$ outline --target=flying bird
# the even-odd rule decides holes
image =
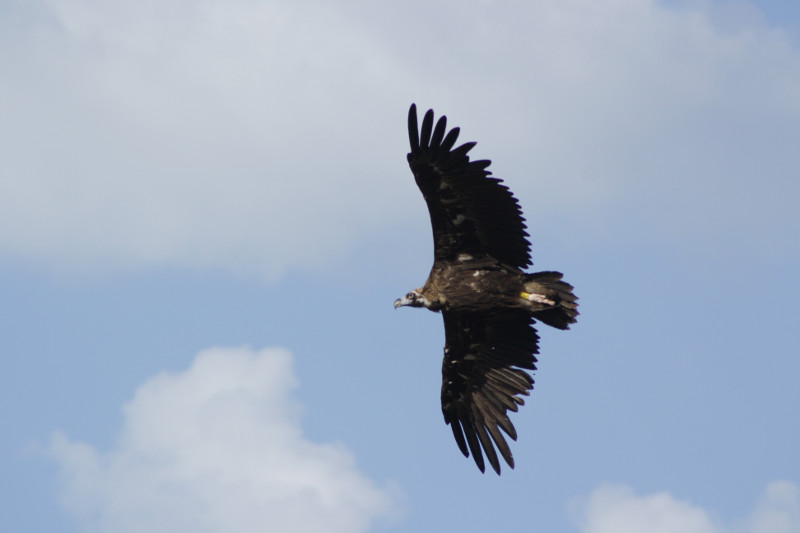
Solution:
[[[510,467],[514,468],[514,459],[503,433],[516,441],[517,433],[508,416],[509,411],[517,411],[535,382],[528,371],[536,370],[539,337],[533,325],[538,321],[559,329],[567,329],[577,318],[577,299],[570,284],[563,281],[560,272],[525,273],[523,269],[531,265],[529,237],[518,201],[500,179],[491,176],[489,160],[471,161],[467,153],[477,144],[471,141],[454,148],[460,129],[447,130],[447,119],[444,115],[434,124],[433,110],[427,110],[419,130],[415,104],[411,104],[408,118],[410,149],[408,162],[429,209],[434,241],[434,263],[426,283],[395,301],[395,309],[402,306],[423,307],[443,315],[445,339],[441,397],[444,420],[451,428],[458,446],[466,458],[471,454],[481,472],[485,472],[484,454],[498,476],[501,470],[497,451]]]

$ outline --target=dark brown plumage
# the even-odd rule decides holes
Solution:
[[[465,456],[472,455],[481,472],[485,471],[484,455],[496,472],[501,473],[498,452],[512,469],[515,461],[503,433],[516,440],[516,431],[508,417],[508,411],[516,411],[533,387],[533,379],[528,372],[536,369],[539,338],[533,326],[536,320],[560,329],[567,329],[577,316],[577,298],[558,272],[525,273],[522,269],[531,265],[528,235],[519,204],[502,181],[491,176],[488,160],[470,161],[468,153],[476,143],[467,143],[454,148],[459,132],[458,127],[446,132],[446,117],[442,116],[434,125],[433,112],[429,109],[418,129],[416,106],[412,104],[409,112],[410,168],[428,206],[434,236],[434,265],[424,286],[395,301],[395,308],[402,306],[425,307],[443,314],[446,340],[443,365],[442,406],[445,422],[451,426],[457,444]]]

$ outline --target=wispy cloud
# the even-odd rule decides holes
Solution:
[[[629,487],[613,485],[602,486],[591,493],[587,500],[573,503],[574,516],[582,533],[790,533],[800,531],[800,487],[790,481],[776,481],[767,487],[749,516],[730,526],[721,525],[712,513],[697,505],[676,498],[667,492],[639,496]]]
[[[341,444],[317,444],[304,437],[299,422],[301,407],[291,393],[298,384],[292,370],[292,354],[280,349],[215,348],[200,353],[187,371],[174,374],[162,373],[145,382],[125,407],[123,427],[115,448],[101,452],[89,444],[74,442],[59,432],[53,437],[49,452],[61,467],[63,483],[62,501],[66,509],[77,517],[86,530],[106,532],[252,532],[255,523],[263,531],[315,531],[349,532],[366,531],[377,520],[397,512],[397,490],[379,487],[358,470],[353,457]]]

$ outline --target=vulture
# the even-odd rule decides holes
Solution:
[[[394,307],[423,307],[442,314],[445,334],[441,397],[444,420],[451,428],[460,451],[467,457],[471,455],[481,472],[485,472],[484,455],[498,476],[501,471],[498,453],[512,469],[514,460],[505,435],[516,441],[517,433],[508,416],[509,411],[517,411],[533,388],[534,381],[529,372],[536,370],[539,337],[533,325],[538,321],[559,329],[568,329],[578,316],[577,301],[571,285],[562,280],[562,273],[553,271],[527,273],[523,270],[531,265],[529,236],[519,203],[506,186],[488,170],[490,160],[470,160],[468,154],[476,143],[470,142],[454,147],[460,131],[458,127],[447,131],[447,117],[441,116],[435,124],[433,111],[428,109],[418,129],[416,106],[412,103],[408,118],[410,152],[406,159],[428,207],[434,239],[434,263],[426,283],[395,301]]]

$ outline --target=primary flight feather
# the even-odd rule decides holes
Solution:
[[[525,273],[522,269],[531,265],[528,235],[519,203],[502,181],[491,176],[488,160],[470,161],[468,153],[476,143],[466,143],[454,148],[460,128],[447,129],[446,116],[441,116],[435,125],[432,109],[427,111],[419,129],[416,108],[412,103],[408,119],[410,147],[408,162],[428,207],[434,237],[434,263],[426,284],[394,302],[395,309],[402,306],[423,307],[443,314],[445,341],[441,398],[445,422],[450,425],[459,448],[466,457],[471,454],[481,472],[485,471],[484,455],[496,472],[500,473],[499,454],[512,469],[515,461],[503,434],[516,441],[516,431],[508,416],[508,411],[516,411],[533,387],[534,380],[528,372],[536,369],[539,338],[533,325],[537,320],[560,329],[568,329],[578,315],[576,297],[559,272]]]

